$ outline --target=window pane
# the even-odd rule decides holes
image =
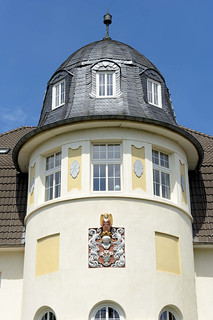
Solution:
[[[105,96],[105,74],[99,74],[99,96]]]
[[[159,152],[155,150],[152,150],[152,160],[153,164],[159,165]]]
[[[96,191],[105,191],[106,189],[106,165],[104,164],[100,165],[94,165],[93,172],[93,190]]]
[[[113,75],[111,74],[107,74],[107,96],[112,96],[113,94]]]
[[[108,190],[111,191],[119,191],[120,189],[120,164],[109,164],[108,167]]]
[[[175,316],[170,312],[169,313],[169,320],[176,320]]]
[[[164,167],[169,168],[169,156],[167,154],[161,153],[160,154],[160,165]]]
[[[45,199],[46,201],[49,200],[53,199],[53,174],[52,174],[48,176],[46,176],[45,183]]]
[[[169,174],[162,172],[161,171],[161,176],[162,192],[162,197],[169,199],[170,199],[170,181]]]
[[[55,198],[60,197],[61,185],[61,172],[59,171],[60,172],[56,172],[55,175]]]
[[[159,171],[154,169],[153,172],[153,183],[154,195],[160,196],[160,175]]]
[[[62,105],[65,101],[65,82],[62,82],[61,85],[61,103]]]
[[[52,155],[46,158],[46,171],[51,169],[54,168],[54,155]]]
[[[59,86],[58,84],[55,88],[55,105],[56,107],[59,106]]]
[[[106,159],[106,145],[93,145],[93,159]]]
[[[153,102],[152,95],[152,82],[150,81],[148,81],[148,102],[152,102],[151,103]]]
[[[55,158],[55,167],[61,166],[61,152],[57,152],[59,153],[56,153]]]
[[[109,307],[108,310],[108,314],[109,320],[121,319],[120,318],[118,312],[114,309]]]
[[[165,311],[161,314],[160,319],[161,320],[168,320],[167,317],[167,311]]]
[[[96,313],[95,318],[96,319],[101,320],[105,320],[106,318],[106,307],[103,308]]]
[[[108,146],[108,159],[120,159],[120,145],[110,144]]]
[[[155,83],[153,83],[154,87],[154,104],[157,105],[158,105],[158,85]]]

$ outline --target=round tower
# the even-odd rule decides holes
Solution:
[[[197,140],[177,124],[165,80],[159,71],[147,58],[126,44],[112,40],[107,36],[102,40],[91,43],[72,54],[57,70],[49,80],[38,126],[35,130],[25,135],[16,146],[13,156],[18,170],[29,174],[28,206],[26,220],[26,240],[22,320],[115,319],[153,319],[197,320],[193,256],[188,171],[197,167],[202,159],[202,150]]]

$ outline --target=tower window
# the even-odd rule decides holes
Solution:
[[[59,152],[46,157],[45,180],[45,201],[51,200],[51,199],[55,198],[60,197],[61,193],[61,152]]]
[[[115,73],[113,72],[97,72],[97,96],[100,97],[113,97],[115,93]]]
[[[58,108],[59,107],[65,103],[65,80],[64,80],[57,83],[53,86],[52,97],[52,109]]]
[[[161,92],[161,87],[160,83],[157,82],[150,79],[148,79],[147,82],[148,101],[151,104],[160,107],[162,107]]]
[[[40,316],[42,317],[39,317],[39,320],[56,320],[56,317],[54,313],[50,311],[48,311],[44,313]]]
[[[163,153],[155,150],[152,150],[152,154],[153,174],[153,185],[154,195],[162,197],[168,199],[170,199],[170,176],[169,159],[169,155]]]
[[[172,312],[168,311],[163,311],[165,312],[161,313],[159,320],[177,320],[177,319]]]
[[[121,148],[120,144],[99,144],[97,145],[93,145],[93,191],[121,191]]]

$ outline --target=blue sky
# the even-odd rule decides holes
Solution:
[[[105,27],[102,21],[108,7],[113,17],[113,23],[110,27],[110,34],[111,38],[128,44],[144,54],[149,60],[155,64],[164,77],[170,92],[178,123],[185,126],[208,134],[213,135],[213,88],[213,0],[154,0],[150,1],[140,0],[59,0],[27,0],[1,0],[0,5],[0,59],[1,73],[0,86],[1,90],[0,107],[0,133],[25,125],[36,126],[38,122],[45,90],[48,80],[58,67],[71,53],[90,42],[102,39],[105,34]]]

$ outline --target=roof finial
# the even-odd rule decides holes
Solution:
[[[112,15],[109,14],[109,10],[108,8],[107,14],[104,15],[104,23],[106,26],[106,36],[102,39],[106,40],[110,40],[111,38],[109,36],[109,26],[112,22]]]

